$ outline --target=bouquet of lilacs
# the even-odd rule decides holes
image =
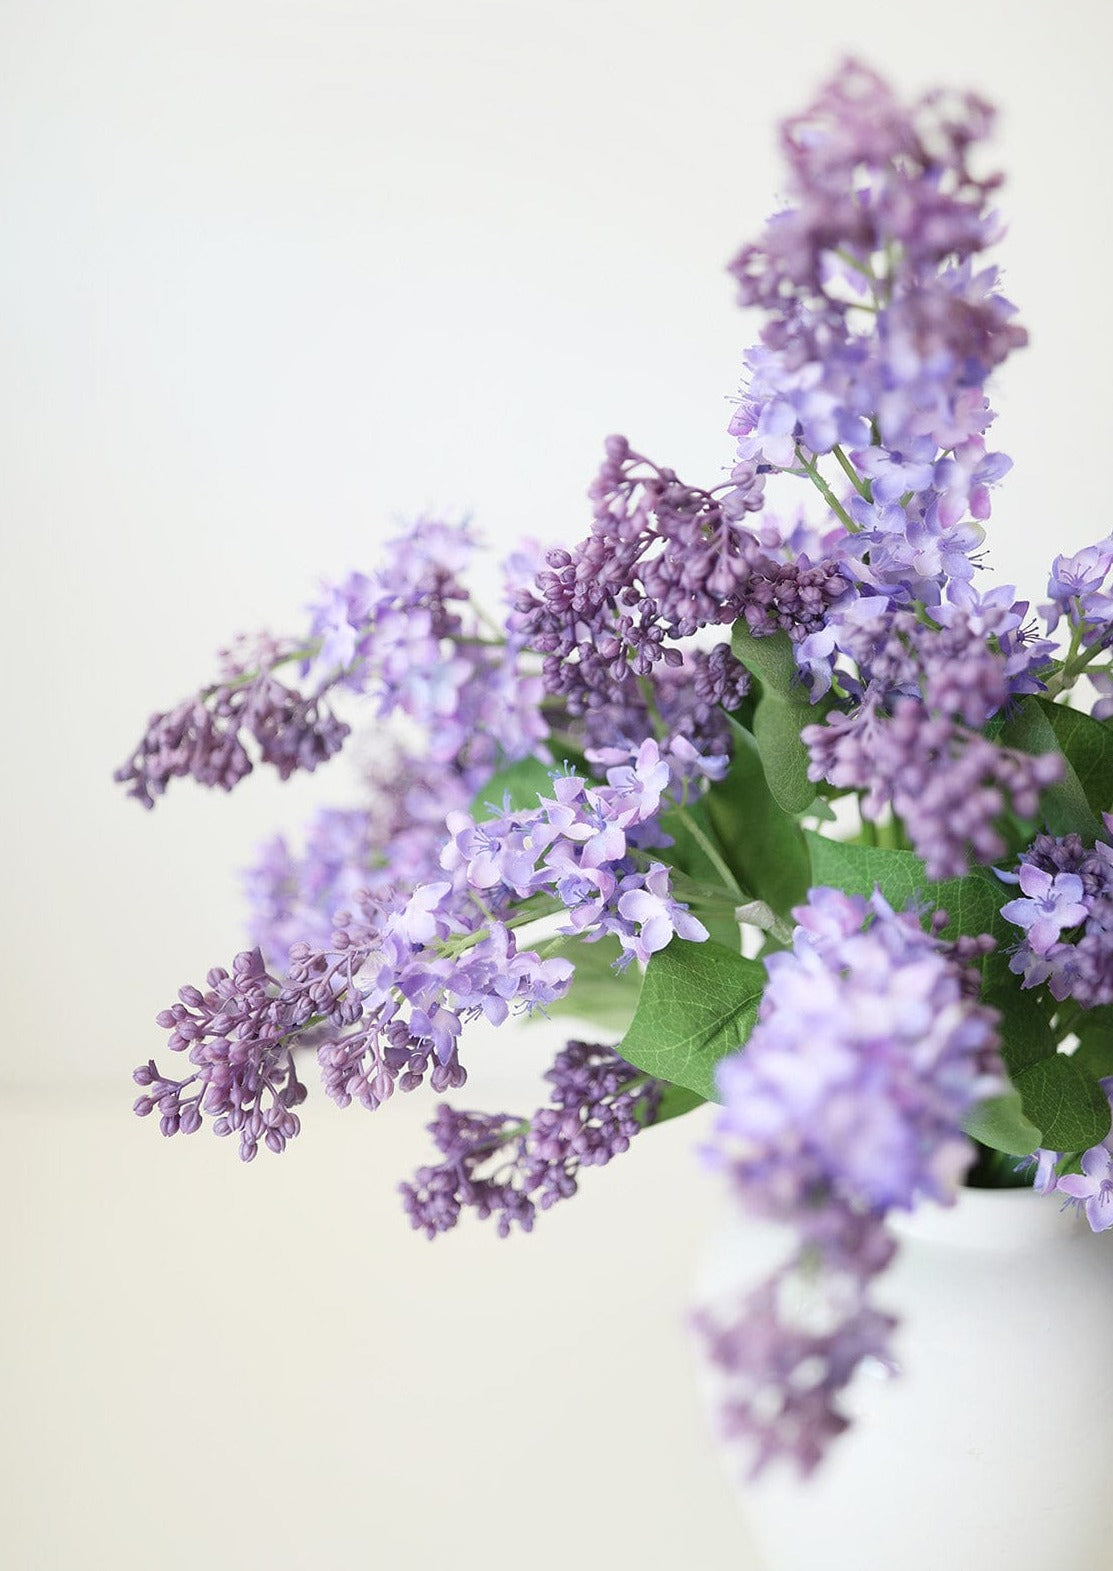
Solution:
[[[907,107],[868,69],[849,61],[782,133],[788,203],[730,265],[743,303],[763,316],[731,425],[734,467],[707,490],[609,437],[584,539],[544,551],[528,543],[506,562],[503,615],[480,609],[464,582],[476,543],[468,527],[423,518],[386,548],[385,564],[326,588],[298,637],[244,639],[226,653],[216,681],[152,722],[118,777],[146,807],[178,776],[230,790],[260,762],[286,778],[336,755],[362,699],[377,737],[362,804],[319,814],[300,850],[273,841],[250,874],[253,945],[158,1016],[184,1068],[140,1067],[138,1114],[158,1113],[163,1133],[234,1135],[243,1159],[284,1149],[297,1132],[312,1058],[330,1098],[371,1109],[425,1085],[441,1097],[429,1128],[436,1155],[400,1187],[406,1213],[432,1239],[471,1210],[505,1234],[576,1191],[580,1167],[606,1164],[651,1124],[718,1102],[710,1160],[748,1208],[791,1231],[782,1266],[727,1312],[700,1315],[697,1334],[720,1377],[726,1425],[759,1465],[786,1455],[808,1472],[846,1423],[841,1394],[865,1357],[886,1358],[893,1322],[871,1296],[896,1247],[886,1219],[924,1201],[951,1204],[961,1184],[1027,1184],[1080,1208],[1096,1230],[1113,1225],[1113,664],[1113,537],[1055,561],[1038,610],[978,574],[992,487],[1011,465],[988,445],[987,379],[1026,336],[983,253],[1000,235],[991,204],[1000,180],[972,167],[993,115],[978,98],[933,92]],[[526,1116],[461,1108],[469,1021],[507,1022],[535,1012],[569,1012],[604,1040],[571,1040],[548,1071],[549,1103]],[[795,1315],[792,1286],[803,1283],[824,1314]]]

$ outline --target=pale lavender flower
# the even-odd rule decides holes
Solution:
[[[1025,932],[1010,959],[1010,969],[1022,977],[1025,988],[1046,984],[1056,999],[1073,998],[1086,1009],[1113,1003],[1113,841],[1113,816],[1105,815],[1105,836],[1087,848],[1076,834],[1061,837],[1039,834],[1019,861],[1021,889],[1035,891],[1029,898],[1006,903],[1001,913]],[[1051,902],[1053,909],[1044,912],[1039,901]],[[1062,915],[1058,933],[1050,930]]]
[[[1019,882],[1024,898],[1008,902],[1001,907],[1001,916],[1026,931],[1028,944],[1035,954],[1043,956],[1059,938],[1063,930],[1073,928],[1085,920],[1089,913],[1089,905],[1083,900],[1084,886],[1077,874],[1052,874],[1030,863],[1025,863],[1020,867]]]
[[[1062,1175],[1057,1182],[1056,1189],[1070,1197],[1084,1214],[1093,1231],[1100,1232],[1113,1227],[1113,1153],[1103,1144],[1087,1150],[1081,1158],[1081,1173]]]
[[[1113,560],[1113,535],[1069,556],[1059,554],[1053,562],[1047,588],[1050,601],[1039,609],[1047,621],[1049,634],[1055,631],[1061,617],[1066,616],[1070,628],[1081,630],[1084,642],[1089,643],[1113,621],[1113,598],[1104,588]]]
[[[663,865],[657,864],[642,878],[629,877],[623,882],[634,886],[618,892],[617,907],[619,915],[638,930],[627,946],[634,958],[643,963],[647,963],[651,955],[662,949],[676,936],[689,941],[702,942],[708,937],[707,929],[669,894],[669,872]]]

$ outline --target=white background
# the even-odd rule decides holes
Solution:
[[[299,1149],[241,1172],[231,1148],[161,1140],[129,1115],[131,1066],[159,1047],[154,1011],[240,944],[237,874],[257,840],[348,791],[343,765],[285,789],[255,778],[228,800],[180,787],[147,816],[109,783],[147,717],[210,677],[214,650],[237,629],[295,628],[317,580],[373,563],[384,534],[419,511],[471,512],[491,541],[578,539],[602,436],[615,428],[692,479],[716,479],[731,455],[724,427],[753,324],[735,310],[724,264],[775,204],[775,126],[851,48],[913,91],[941,82],[976,87],[1003,107],[995,157],[1007,168],[1005,271],[1033,344],[1005,370],[996,438],[1017,464],[997,499],[991,554],[999,573],[1039,600],[1049,557],[1107,532],[1111,14],[1105,5],[751,3],[259,0],[5,0],[1,7],[3,626],[11,663],[5,704],[4,1115],[8,1494],[0,1558],[16,1567],[305,1566],[480,1564],[507,1552],[534,1564],[743,1567],[744,1543],[702,1447],[680,1328],[690,1263],[715,1187],[696,1169],[691,1126],[658,1131],[527,1241],[500,1247],[477,1227],[432,1247],[408,1233],[391,1188],[425,1153],[420,1106],[337,1115],[316,1097]],[[527,1096],[537,1048],[477,1043],[491,1098]]]

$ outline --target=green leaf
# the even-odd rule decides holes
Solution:
[[[500,816],[506,811],[527,811],[537,809],[540,794],[551,798],[552,786],[550,767],[533,757],[527,757],[495,773],[476,795],[469,808],[472,818],[477,822]]]
[[[1087,714],[1037,697],[1034,701],[1042,711],[1090,806],[1097,815],[1113,808],[1113,731]]]
[[[765,637],[755,637],[743,619],[733,625],[731,641],[732,652],[760,682],[766,695],[776,697],[798,708],[811,709],[810,695],[800,680],[795,660],[794,647],[786,632],[779,632]]]
[[[1015,1088],[1001,1095],[987,1099],[972,1109],[964,1119],[964,1129],[971,1137],[996,1150],[1018,1156],[1028,1155],[1041,1144],[1041,1130],[1024,1116],[1021,1094]]]
[[[999,1011],[1001,1018],[1000,1028],[1001,1054],[1011,1078],[1015,1081],[1018,1074],[1035,1064],[1056,1056],[1057,1038],[1048,1018],[1046,1001],[1037,991],[1021,989],[1017,979],[1005,970],[1003,976],[998,970],[992,974],[982,993],[985,1002]]]
[[[770,791],[782,809],[790,813],[803,813],[815,799],[816,785],[808,776],[810,756],[800,734],[804,725],[817,722],[823,717],[821,712],[811,713],[764,693],[757,703],[754,716],[754,732]]]
[[[717,1062],[743,1045],[754,1023],[765,981],[764,967],[712,942],[698,944],[676,939],[652,957],[647,965],[635,1016],[618,1050],[627,1061],[655,1076],[713,1099],[716,1095],[714,1072]]]
[[[801,813],[810,806],[816,795],[815,784],[808,779],[809,754],[799,735],[804,725],[822,720],[823,708],[812,704],[808,690],[800,680],[791,641],[783,631],[766,637],[755,637],[742,619],[732,628],[732,651],[762,686],[754,708],[753,728],[769,788],[780,807],[789,813]]]
[[[1040,801],[1042,816],[1048,830],[1055,836],[1075,832],[1090,844],[1101,832],[1101,825],[1093,811],[1081,780],[1070,760],[1065,758],[1064,774],[1060,781],[1041,792]],[[1001,733],[1002,742],[1011,748],[1037,756],[1049,753],[1062,753],[1056,727],[1047,711],[1058,708],[1028,695],[1021,701],[1017,712]],[[1093,763],[1088,754],[1085,766],[1090,771]]]
[[[1013,1076],[1014,1085],[1021,1096],[1024,1116],[1040,1129],[1042,1145],[1064,1152],[1080,1151],[1100,1143],[1110,1132],[1111,1120],[1109,1103],[1097,1082],[1068,1055],[1057,1054],[1030,1066]]]
[[[1084,1012],[1076,1024],[1075,1029],[1080,1044],[1073,1055],[1073,1061],[1086,1072],[1099,1079],[1113,1075],[1113,1008],[1106,1006]]]
[[[711,787],[703,802],[725,860],[747,893],[765,902],[783,916],[805,897],[811,878],[808,846],[797,821],[779,805],[769,788],[755,737],[728,716],[732,737],[733,758],[728,776]]]
[[[662,1095],[652,1127],[656,1126],[688,1113],[701,1106],[706,1105],[706,1098],[687,1088],[675,1085],[668,1085]]]
[[[575,972],[571,986],[563,996],[547,1005],[544,1012],[538,1011],[534,1018],[556,1015],[569,1015],[588,1022],[605,1032],[620,1035],[629,1027],[637,1005],[641,977],[635,965],[617,972],[612,967],[623,951],[617,938],[608,936],[592,944],[571,936],[561,940],[558,953],[574,962]]]
[[[810,831],[804,831],[811,858],[813,885],[829,885],[853,894],[870,896],[876,886],[895,910],[903,910],[911,903],[933,910],[945,910],[949,919],[943,936],[974,935],[987,932],[996,936],[1017,935],[999,916],[999,908],[1010,893],[990,872],[976,868],[962,878],[931,882],[926,877],[922,860],[913,853],[834,840]]]

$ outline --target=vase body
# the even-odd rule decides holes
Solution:
[[[901,1318],[894,1344],[900,1375],[861,1370],[845,1399],[854,1426],[836,1441],[814,1477],[801,1483],[790,1468],[778,1464],[754,1482],[738,1482],[738,1458],[729,1458],[750,1534],[764,1558],[765,1571],[1113,1571],[1113,1235],[1096,1235],[1073,1212],[1027,1190],[967,1190],[953,1209],[929,1207],[896,1225],[902,1248],[876,1289],[876,1302]],[[740,1224],[714,1246],[701,1279],[700,1299],[721,1302],[731,1278],[742,1287],[754,1276],[745,1256],[767,1254],[770,1244]]]

